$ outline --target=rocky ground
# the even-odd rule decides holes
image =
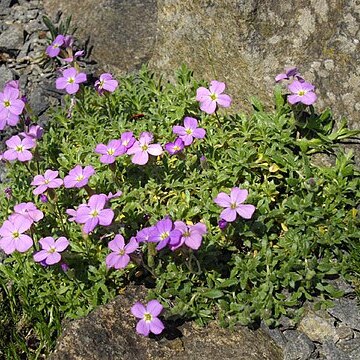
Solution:
[[[51,106],[58,106],[61,101],[61,95],[54,87],[56,74],[51,67],[46,67],[45,47],[48,43],[46,26],[42,22],[43,11],[42,0],[0,0],[0,90],[6,82],[13,79],[19,79],[22,91],[27,97],[38,121],[43,124],[47,121],[46,110]],[[284,359],[289,360],[325,359],[330,360],[360,360],[360,312],[353,289],[343,281],[337,281],[337,286],[345,291],[345,296],[341,299],[334,302],[335,306],[327,311],[314,311],[312,304],[306,304],[305,316],[296,327],[286,318],[282,318],[282,325],[276,329],[269,329],[265,324],[261,325],[262,331],[273,339],[276,345],[282,350]],[[66,328],[57,348],[66,353],[66,346],[70,347],[76,345],[80,353],[79,347],[83,346],[83,352],[89,345],[89,339],[96,345],[99,341],[93,336],[102,336],[97,333],[89,334],[86,341],[82,341],[79,328],[84,321],[77,321]],[[4,141],[9,135],[9,131],[0,133],[0,152]],[[0,182],[4,180],[4,166],[0,162]],[[102,310],[96,312],[94,316],[102,316]],[[150,339],[148,343],[149,348],[153,345],[154,340]],[[138,339],[134,338],[133,346],[137,347]],[[93,71],[97,67],[87,67],[87,71]],[[227,354],[217,354],[225,360]],[[63,339],[71,337],[72,343]],[[109,336],[105,338],[110,342],[113,337]],[[112,347],[111,343],[107,343],[103,346]],[[212,359],[211,354],[207,354],[207,359]],[[100,355],[95,359],[105,359]],[[176,340],[165,340],[170,343]],[[124,350],[130,353],[132,349]],[[269,358],[269,354],[262,359]],[[252,346],[257,347],[253,341]]]

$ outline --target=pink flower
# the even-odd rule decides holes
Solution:
[[[117,80],[113,79],[112,75],[108,73],[105,73],[100,75],[100,79],[95,82],[95,87],[99,94],[101,95],[103,94],[105,90],[109,92],[114,92],[118,86],[118,84]]]
[[[137,249],[139,245],[135,237],[131,238],[129,244],[125,245],[124,237],[118,233],[113,240],[109,242],[108,246],[112,251],[106,258],[106,264],[108,268],[114,267],[116,269],[122,269],[126,267],[130,261],[130,257],[129,254],[133,253]]]
[[[41,126],[37,125],[31,125],[27,132],[21,132],[20,135],[24,137],[29,137],[35,140],[37,140],[41,138],[43,134],[43,129]]]
[[[217,105],[227,108],[231,105],[231,99],[229,95],[223,94],[225,87],[225,83],[219,82],[214,79],[211,83],[210,88],[208,89],[201,87],[197,89],[196,100],[200,102],[200,109],[206,113],[211,114],[215,112]]]
[[[57,36],[52,43],[52,44],[47,47],[46,51],[45,51],[48,56],[52,58],[57,56],[58,55],[59,55],[61,49],[60,48],[64,43],[64,36],[62,35],[57,35]]]
[[[64,179],[64,184],[65,188],[80,188],[86,185],[87,185],[89,179],[95,172],[94,168],[91,166],[87,166],[83,169],[80,165],[78,165],[74,167]]]
[[[78,73],[76,69],[73,66],[72,68],[66,69],[63,72],[63,76],[57,79],[56,82],[56,88],[59,89],[65,89],[68,94],[75,94],[79,89],[79,84],[85,82],[86,82],[87,78],[85,73]]]
[[[65,250],[69,246],[69,241],[64,237],[59,238],[55,241],[53,237],[46,237],[39,240],[42,250],[37,252],[33,255],[34,261],[43,263],[45,265],[52,265],[57,263],[61,261],[61,256],[59,253]]]
[[[143,165],[147,163],[149,159],[149,154],[155,156],[161,155],[163,152],[161,145],[157,144],[151,144],[153,137],[152,133],[147,132],[143,132],[140,136],[139,141],[135,141],[133,145],[127,152],[128,155],[132,155],[132,161],[134,164]]]
[[[0,130],[3,130],[7,124],[11,126],[15,126],[19,121],[19,115],[23,112],[25,105],[23,101],[19,99],[19,90],[13,86],[7,85],[1,93],[0,91]]]
[[[136,327],[136,331],[140,334],[144,336],[148,336],[150,332],[151,332],[157,335],[161,333],[164,329],[164,325],[158,317],[163,310],[163,306],[156,300],[151,300],[145,307],[142,303],[138,302],[134,304],[131,308],[131,312],[136,318],[142,319],[138,323]]]
[[[0,246],[6,254],[11,254],[16,250],[20,252],[25,252],[30,249],[33,244],[33,240],[27,235],[22,234],[30,228],[32,223],[28,220],[20,217],[16,217],[13,221],[6,220],[0,229]]]
[[[293,94],[288,96],[288,100],[290,104],[302,103],[306,105],[311,105],[317,100],[317,96],[314,92],[315,88],[312,84],[305,81],[300,81],[294,80],[289,86],[288,84],[288,88]]]
[[[296,67],[292,67],[284,70],[286,71],[283,73],[278,74],[275,78],[275,82],[279,82],[283,80],[288,80],[292,77],[295,78],[300,81],[304,81],[304,80],[299,73],[297,68]]]
[[[91,195],[87,205],[83,205],[78,207],[76,214],[75,221],[80,224],[84,224],[83,231],[88,234],[93,231],[95,227],[99,224],[105,226],[111,225],[115,213],[110,209],[104,209],[107,200],[107,196],[105,194]]]
[[[184,144],[183,140],[179,137],[174,142],[170,142],[166,144],[165,145],[165,149],[170,155],[174,155],[180,152],[184,149]]]
[[[10,221],[13,221],[18,218],[24,219],[31,222],[31,223],[40,221],[44,216],[43,212],[38,209],[37,208],[35,204],[31,202],[26,202],[28,203],[22,203],[15,205],[14,210],[14,212],[9,218]]]
[[[106,145],[102,144],[98,144],[95,149],[95,152],[103,155],[99,158],[101,163],[110,164],[115,162],[117,156],[119,156],[125,153],[126,149],[122,144],[120,140],[112,140]]]
[[[33,155],[28,149],[34,148],[36,144],[33,139],[27,138],[21,139],[17,134],[6,141],[6,145],[8,146],[8,150],[5,151],[3,155],[4,159],[11,161],[17,159],[22,162],[28,161],[32,159]]]
[[[198,128],[198,123],[196,119],[191,117],[185,117],[184,122],[184,127],[182,126],[174,126],[173,129],[173,133],[177,134],[183,141],[185,146],[189,146],[193,141],[194,138],[204,138],[206,134],[206,131],[202,128]]]
[[[221,212],[220,217],[228,222],[233,222],[236,218],[237,214],[246,219],[250,219],[255,211],[255,206],[246,204],[245,206],[243,203],[248,196],[248,190],[243,190],[236,187],[231,189],[230,196],[223,192],[219,193],[214,200],[215,203],[220,206],[226,208]]]
[[[175,221],[174,223],[175,229],[180,230],[182,234],[180,240],[179,244],[175,245],[176,246],[171,247],[171,250],[176,250],[184,244],[190,248],[196,250],[201,246],[202,240],[202,236],[207,233],[206,225],[200,222],[194,225],[187,225],[181,221]]]
[[[39,195],[43,193],[49,188],[56,188],[60,187],[63,183],[62,179],[58,178],[58,171],[46,170],[46,171],[44,175],[36,175],[31,183],[32,186],[37,186],[37,188],[33,190],[33,194],[35,195]]]

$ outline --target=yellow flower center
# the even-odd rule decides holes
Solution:
[[[81,173],[81,175],[79,175],[76,177],[76,181],[80,181],[84,179],[84,177]]]
[[[109,155],[113,155],[115,153],[115,149],[111,148],[107,149],[108,156]]]
[[[178,151],[181,150],[179,146],[177,145],[176,144],[173,148],[174,151]]]
[[[50,181],[47,179],[45,179],[44,182],[44,184],[49,184]]]
[[[9,100],[5,100],[4,102],[4,106],[6,107],[10,107],[11,106],[11,102]]]
[[[145,312],[144,317],[143,319],[147,322],[151,322],[152,320],[152,315],[150,313],[146,313]]]
[[[236,203],[231,203],[230,209],[231,208],[232,209],[236,209],[237,205]]]
[[[73,77],[69,77],[68,79],[68,83],[71,84],[75,82],[75,79]]]
[[[20,237],[20,233],[17,231],[15,231],[12,233],[13,239],[16,239]]]
[[[189,237],[190,236],[190,232],[188,231],[187,231],[183,233],[183,237]]]
[[[300,90],[298,93],[299,96],[304,96],[306,93],[306,91],[304,90]]]
[[[23,145],[17,145],[15,149],[17,152],[23,152],[24,148],[23,149]]]
[[[56,248],[52,247],[46,252],[51,253],[52,253],[56,252]]]
[[[125,254],[125,250],[124,249],[120,249],[119,251],[119,255],[122,256]]]
[[[217,100],[217,94],[213,93],[210,95],[210,99],[214,101]]]
[[[90,212],[90,216],[94,217],[94,218],[98,216],[99,214],[97,210],[94,210]]]
[[[193,129],[189,129],[189,128],[184,131],[189,135],[191,135],[193,131],[191,130]]]
[[[163,233],[162,233],[160,237],[162,241],[163,240],[167,238],[168,236],[169,238],[169,232],[165,232]]]
[[[144,152],[145,151],[148,149],[148,145],[145,144],[141,146],[141,148]]]

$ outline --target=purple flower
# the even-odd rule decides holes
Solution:
[[[19,99],[19,91],[17,88],[7,85],[1,93],[0,91],[0,130],[3,130],[7,124],[11,126],[15,126],[19,121],[19,115],[23,112],[25,105],[23,101]]]
[[[47,47],[46,51],[45,51],[48,56],[52,58],[57,56],[60,52],[60,48],[64,43],[64,36],[62,35],[57,35],[57,36],[52,43],[52,44]]]
[[[118,86],[118,84],[117,80],[113,79],[112,75],[108,73],[105,73],[100,75],[100,79],[95,82],[95,87],[99,94],[101,95],[103,94],[105,90],[109,92],[114,92]]]
[[[89,200],[87,205],[79,206],[76,213],[75,221],[80,224],[84,224],[83,231],[88,234],[93,231],[95,227],[99,224],[105,226],[107,226],[111,224],[114,217],[114,212],[110,209],[104,209],[108,197],[104,194],[96,194],[91,196]]]
[[[153,140],[153,135],[148,132],[143,132],[140,136],[139,141],[135,141],[132,147],[127,150],[127,155],[132,155],[132,161],[134,164],[143,165],[147,163],[149,159],[149,154],[155,156],[161,155],[163,152],[161,145],[157,144],[150,144]]]
[[[6,141],[6,145],[8,146],[8,150],[5,151],[3,155],[4,159],[11,161],[17,159],[22,162],[28,161],[32,159],[33,155],[28,149],[34,148],[36,144],[33,139],[27,138],[21,139],[17,134]]]
[[[165,146],[166,152],[167,150],[169,154],[172,155],[176,154],[180,152],[184,149],[184,141],[179,137],[173,142],[167,143]]]
[[[27,132],[21,132],[20,135],[24,137],[29,137],[32,139],[37,140],[41,138],[43,134],[43,129],[41,126],[37,125],[32,125]]]
[[[76,51],[74,55],[63,59],[65,62],[69,62],[69,63],[74,61],[76,58],[81,57],[85,54],[85,51],[83,50],[79,50],[81,51]]]
[[[48,198],[45,194],[41,194],[40,193],[39,198],[42,203],[46,203],[48,202]]]
[[[151,332],[157,335],[161,333],[164,329],[164,325],[158,317],[163,310],[163,306],[156,300],[151,300],[145,307],[142,303],[136,302],[131,308],[131,313],[137,318],[142,319],[138,323],[136,327],[136,331],[140,334],[144,336],[148,336],[150,332]]]
[[[174,126],[173,129],[173,133],[177,134],[183,141],[185,146],[189,146],[193,141],[194,138],[204,138],[206,134],[206,131],[202,128],[198,128],[198,123],[196,119],[191,117],[185,117],[184,122],[184,127],[182,126]]]
[[[113,194],[111,191],[107,196],[107,201],[111,200],[112,199],[120,197],[122,195],[122,191],[117,191],[117,192]]]
[[[129,131],[130,132],[124,132],[121,136],[121,143],[124,148],[125,148],[125,152],[132,147],[136,140],[134,136],[133,137],[133,132]]]
[[[298,81],[304,81],[304,80],[300,75],[297,68],[296,67],[292,67],[284,70],[286,71],[283,73],[278,74],[275,78],[275,82],[279,82],[283,80],[288,80],[292,77],[296,77]]]
[[[40,245],[42,246],[42,250],[39,251],[33,255],[34,261],[44,263],[46,266],[55,264],[61,261],[61,255],[58,253],[65,250],[69,246],[69,241],[64,237],[59,238],[55,241],[53,237],[46,237],[39,240]]]
[[[228,222],[232,222],[235,221],[237,214],[246,219],[250,219],[255,211],[255,206],[248,204],[244,205],[243,203],[248,196],[248,190],[243,190],[236,187],[231,189],[230,196],[223,192],[219,193],[214,200],[215,203],[220,206],[225,208],[220,215],[221,218]]]
[[[231,97],[223,93],[225,89],[225,83],[212,80],[209,89],[202,87],[198,88],[196,94],[196,100],[200,102],[200,109],[205,112],[209,114],[213,114],[216,110],[217,105],[227,108],[231,105]]]
[[[95,152],[103,155],[99,158],[101,163],[110,164],[115,162],[117,156],[124,154],[126,151],[126,149],[122,144],[120,140],[112,140],[106,145],[102,144],[98,144],[95,149]]]
[[[148,242],[150,237],[150,236],[154,230],[154,226],[150,226],[152,227],[147,227],[142,229],[138,231],[136,235],[136,240],[137,238],[138,243],[143,242]]]
[[[124,237],[118,233],[113,240],[109,242],[108,246],[112,251],[106,258],[106,264],[108,268],[114,267],[116,269],[122,269],[126,267],[130,261],[130,257],[129,254],[133,253],[137,249],[139,245],[135,237],[131,238],[129,244],[125,245]]]
[[[0,229],[0,246],[6,254],[11,254],[16,250],[20,252],[25,252],[30,249],[33,244],[33,240],[27,235],[22,234],[30,228],[32,223],[28,220],[20,217],[16,217],[13,221],[6,220]]]
[[[36,175],[31,183],[32,186],[38,186],[33,191],[34,196],[35,195],[39,195],[43,193],[49,188],[56,188],[60,187],[63,183],[62,179],[58,178],[58,171],[46,170],[45,174],[43,175]]]
[[[17,218],[26,219],[26,220],[31,222],[31,223],[40,221],[44,216],[43,212],[37,209],[37,208],[35,204],[31,202],[26,202],[28,203],[21,203],[14,206],[14,212],[9,218],[10,221],[14,221]]]
[[[63,39],[63,45],[66,49],[68,47],[72,47],[74,41],[74,37],[70,35],[65,35]]]
[[[175,246],[179,244],[181,235],[182,235],[181,230],[175,229],[173,223],[171,219],[167,217],[159,221],[155,224],[151,233],[149,237],[149,242],[158,242],[156,249],[159,250],[163,249],[167,245],[171,246]]]
[[[175,229],[180,230],[182,234],[180,239],[180,243],[170,248],[174,251],[184,244],[190,248],[196,250],[201,246],[202,240],[202,236],[207,233],[206,225],[200,222],[194,225],[188,225],[181,221],[175,221],[174,223]]]
[[[83,169],[80,165],[78,165],[74,167],[64,179],[64,184],[65,188],[80,188],[86,185],[87,185],[89,179],[95,172],[94,168],[91,166],[87,166]]]
[[[306,105],[311,105],[316,101],[317,97],[315,93],[314,92],[315,88],[312,84],[305,81],[302,82],[298,81],[293,81],[292,83],[288,85],[288,88],[292,93],[293,94],[288,96],[288,100],[290,104],[302,103]]]
[[[221,218],[218,222],[218,227],[219,225],[220,230],[225,230],[227,228],[228,224],[228,222],[226,220],[222,219]]]
[[[63,76],[57,79],[56,82],[56,88],[59,89],[65,89],[68,94],[75,94],[79,89],[79,84],[85,82],[86,82],[87,78],[85,73],[78,73],[76,69],[73,66],[72,68],[66,69],[63,72]]]

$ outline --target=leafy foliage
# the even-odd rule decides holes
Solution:
[[[72,248],[62,255],[71,268],[65,273],[59,266],[45,268],[33,262],[31,253],[10,255],[0,266],[0,281],[3,299],[1,305],[6,315],[0,325],[0,335],[8,325],[13,329],[10,337],[21,337],[23,348],[8,346],[15,339],[8,338],[2,346],[12,357],[23,352],[35,356],[50,351],[59,332],[62,319],[83,316],[97,306],[108,302],[130,281],[145,283],[149,288],[149,298],[158,298],[167,309],[166,317],[193,319],[201,325],[212,319],[219,319],[222,325],[249,324],[262,319],[274,325],[282,314],[295,317],[300,315],[302,302],[315,297],[321,300],[317,306],[329,306],[329,299],[343,295],[328,282],[345,269],[349,272],[349,252],[360,236],[357,208],[360,191],[359,171],[354,166],[351,152],[344,152],[336,143],[357,134],[348,130],[344,120],[335,132],[333,118],[328,110],[318,116],[311,106],[309,113],[299,106],[291,108],[286,102],[280,88],[275,88],[275,109],[267,112],[257,100],[253,100],[254,112],[250,115],[221,112],[212,116],[201,113],[195,100],[196,89],[203,84],[196,81],[184,66],[176,73],[177,83],[173,84],[156,77],[144,67],[138,74],[122,78],[116,93],[101,97],[92,89],[86,88],[80,93],[71,118],[67,116],[71,98],[65,97],[65,107],[53,110],[50,123],[37,147],[35,159],[27,165],[15,163],[7,170],[14,196],[9,200],[0,194],[1,218],[6,219],[15,204],[34,200],[30,183],[36,174],[43,174],[47,169],[58,170],[62,178],[77,164],[94,166],[96,171],[89,184],[95,193],[123,192],[122,196],[112,200],[111,207],[117,216],[110,227],[97,229],[88,236],[83,234],[79,225],[68,221],[65,211],[87,201],[88,195],[85,189],[57,189],[49,203],[44,204],[35,199],[46,217],[37,224],[33,234],[35,242],[45,236],[67,236]],[[195,223],[202,220],[209,230],[199,251],[185,250],[156,252],[150,243],[142,245],[142,250],[125,270],[107,270],[104,259],[108,253],[107,244],[119,232],[128,240],[142,228],[152,225],[168,215],[173,219]],[[132,130],[137,138],[142,131],[150,131],[161,145],[174,140],[172,126],[181,124],[185,115],[196,117],[207,133],[205,139],[196,141],[177,156],[163,155],[142,166],[132,165],[130,157],[125,155],[117,158],[116,166],[102,165],[94,151],[97,144],[120,138],[121,133]],[[238,220],[222,232],[217,225],[221,209],[212,201],[220,191],[228,192],[234,185],[249,191],[247,202],[255,205],[257,210],[251,220]],[[325,153],[335,161],[332,166],[318,166],[312,156],[316,153]],[[37,340],[35,345],[28,344],[31,339]]]

